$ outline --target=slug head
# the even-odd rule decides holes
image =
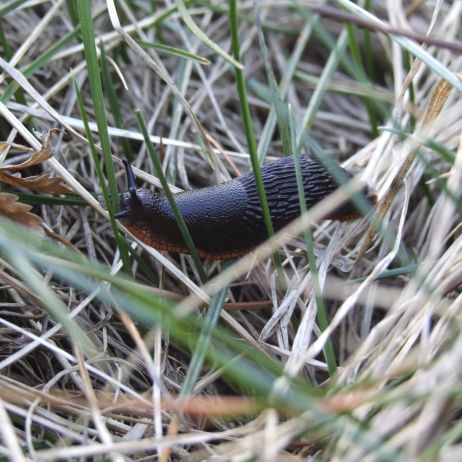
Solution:
[[[124,158],[123,163],[126,171],[128,191],[119,194],[119,211],[114,218],[123,220],[126,225],[133,225],[143,229],[151,227],[154,221],[158,222],[163,220],[155,220],[155,218],[161,216],[160,210],[162,199],[161,195],[146,189],[137,189],[134,175],[131,166],[128,161]]]
[[[137,189],[134,174],[130,164],[127,159],[123,159],[123,163],[126,171],[128,191],[125,192],[119,195],[119,212],[115,214],[115,218],[124,220],[128,224],[140,224],[147,220],[154,213],[159,200],[159,196],[160,195],[145,189]]]

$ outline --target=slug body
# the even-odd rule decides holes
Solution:
[[[241,176],[220,185],[174,194],[175,200],[201,257],[213,260],[224,260],[234,258],[247,253],[266,239],[267,234],[253,172],[249,172]],[[152,247],[176,253],[189,253],[176,221],[172,210],[165,196],[145,189],[136,189],[130,166],[126,163],[129,186],[129,191],[120,195],[120,212],[116,215],[134,235]],[[300,208],[294,161],[293,157],[287,157],[261,167],[262,175],[274,230],[277,231],[300,215]],[[313,157],[304,154],[300,159],[307,208],[311,207],[337,189],[338,185],[330,173]],[[347,201],[325,219],[346,220],[356,219],[359,215],[353,203]],[[347,172],[342,169],[343,173],[350,178]]]

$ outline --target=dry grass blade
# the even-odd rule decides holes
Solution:
[[[405,148],[408,154],[399,169],[392,181],[387,192],[378,205],[378,209],[368,230],[363,244],[358,254],[355,264],[357,267],[365,255],[373,241],[378,228],[382,225],[384,219],[405,179],[411,167],[424,140],[432,134],[432,124],[440,114],[444,105],[447,100],[452,89],[452,85],[445,81],[439,81],[432,92],[430,100],[428,103],[420,128],[416,133],[415,138],[411,140]]]
[[[104,411],[105,414],[139,416],[150,417],[153,412],[152,406],[147,406],[145,401],[130,397],[119,397],[106,393],[94,393],[90,397],[88,389],[84,394],[77,392],[68,392],[64,391],[52,393],[45,393],[29,388],[17,388],[21,384],[2,382],[1,398],[9,403],[22,404],[39,400],[51,408],[61,411],[71,412],[76,415],[94,415],[94,406]],[[174,396],[162,399],[161,408],[173,412],[180,412],[184,415],[194,419],[204,418],[211,419],[218,417],[226,417],[252,415],[256,413],[261,406],[256,398],[231,396],[197,397],[179,398]],[[326,401],[325,407],[334,410],[347,410],[351,408],[354,402],[352,397],[347,396]]]
[[[402,28],[394,27],[385,23],[379,23],[363,18],[346,13],[340,10],[309,2],[308,5],[311,10],[318,13],[322,16],[338,21],[345,22],[350,22],[368,29],[389,34],[394,34],[409,38],[419,42],[425,42],[431,45],[435,45],[456,52],[462,52],[462,43],[445,41],[425,35],[417,33],[411,30],[406,30]]]
[[[1,427],[2,439],[5,443],[7,450],[7,455],[11,460],[15,460],[19,462],[26,461],[25,457],[24,457],[18,440],[15,433],[12,423],[4,406],[2,401],[0,399],[0,421]]]
[[[422,122],[422,126],[426,128],[436,119],[441,112],[444,105],[447,100],[452,89],[452,86],[448,82],[444,81],[439,81],[435,87],[431,95],[431,98],[429,102]],[[462,74],[458,74],[459,80],[460,78],[462,82]]]

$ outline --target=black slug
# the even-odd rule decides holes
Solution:
[[[185,221],[200,256],[212,260],[224,260],[238,257],[250,251],[266,239],[267,235],[255,182],[254,173],[251,171],[225,183],[214,186],[175,194],[174,198]],[[189,253],[176,222],[174,215],[165,196],[145,189],[136,189],[135,179],[129,163],[124,161],[128,180],[128,192],[119,195],[120,212],[116,215],[136,237],[155,248],[175,253]],[[293,157],[286,157],[272,163],[265,165],[261,169],[273,226],[276,232],[300,215],[300,209]],[[317,159],[304,154],[300,159],[307,208],[311,207],[337,189],[338,185],[332,176]],[[350,220],[360,217],[353,203],[348,200],[325,219]],[[375,203],[375,197],[366,187],[363,191],[371,204]],[[345,170],[341,169],[347,177],[352,178]]]

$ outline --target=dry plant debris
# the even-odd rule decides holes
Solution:
[[[41,221],[38,216],[30,212],[32,207],[28,205],[18,202],[18,198],[16,195],[8,193],[0,193],[0,214],[18,223],[31,227],[39,225]]]
[[[20,176],[7,173],[7,171],[14,172],[19,172],[33,166],[40,164],[53,156],[50,141],[50,136],[56,130],[49,130],[43,141],[43,147],[39,150],[31,153],[30,157],[19,164],[5,165],[0,166],[0,183],[19,188],[23,188],[28,190],[56,195],[63,194],[68,194],[73,191],[61,182],[63,181],[59,178],[50,178],[48,174],[43,174],[39,176],[31,176],[24,178]],[[0,193],[0,214],[18,223],[31,227],[40,225],[41,221],[40,217],[30,212],[32,206],[18,202],[18,196],[8,193]],[[0,148],[3,148],[3,156],[13,148],[16,152],[25,153],[29,152],[29,147],[5,142],[0,144]]]
[[[415,461],[461,460],[462,321],[462,151],[461,36],[462,1],[366,2],[370,11],[348,1],[238,2],[240,53],[258,151],[268,162],[283,154],[285,129],[306,149],[322,151],[377,191],[381,223],[372,227],[369,218],[343,223],[317,220],[344,192],[327,200],[271,242],[229,267],[204,261],[208,283],[202,284],[190,257],[164,254],[144,246],[110,225],[102,198],[113,180],[125,187],[119,159],[129,155],[140,183],[159,185],[133,110],[140,108],[156,146],[162,138],[166,148],[161,161],[168,180],[178,190],[216,184],[250,168],[246,131],[241,115],[231,44],[230,8],[235,1],[187,2],[10,0],[0,4],[0,183],[0,213],[26,225],[42,224],[52,241],[2,220],[0,236],[0,459],[5,460],[108,460]],[[226,286],[219,326],[208,333],[202,321]],[[298,236],[310,224],[318,274],[309,271],[306,242]],[[99,67],[94,67],[82,41],[92,30]],[[33,190],[33,206],[18,201],[18,193]],[[279,275],[269,255],[277,248],[282,261]],[[110,179],[108,148],[113,156],[116,176]],[[98,99],[96,75],[102,75],[102,100]],[[316,317],[324,305],[326,326]],[[100,182],[101,169],[110,181]],[[206,346],[202,368],[200,347]],[[277,81],[271,83],[269,63]],[[262,36],[269,53],[262,50]]]

